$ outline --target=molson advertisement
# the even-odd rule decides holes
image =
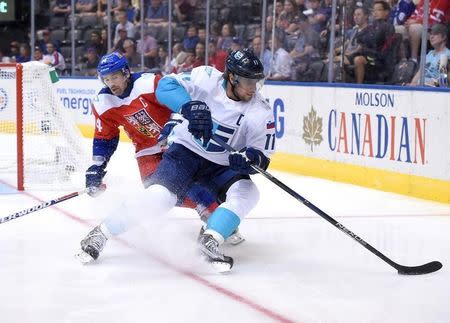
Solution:
[[[274,162],[276,168],[284,168],[303,174],[347,181],[342,177],[351,178],[350,182],[371,187],[450,202],[450,158],[447,153],[450,148],[450,92],[391,90],[385,88],[313,87],[271,85],[264,88],[264,93],[273,107],[276,121],[277,151]],[[414,193],[420,183],[428,193]],[[392,182],[388,186],[385,182]]]

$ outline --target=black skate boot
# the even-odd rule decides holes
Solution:
[[[210,234],[205,233],[198,237],[199,250],[202,257],[206,261],[212,265],[214,269],[221,273],[230,271],[233,265],[233,258],[226,256],[219,251],[219,242]]]
[[[100,224],[88,233],[88,235],[80,242],[81,250],[74,256],[84,264],[90,263],[98,258],[100,253],[103,249],[108,239],[106,235],[102,232]]]

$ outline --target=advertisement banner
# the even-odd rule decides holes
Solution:
[[[391,171],[446,180],[450,180],[450,159],[446,153],[450,146],[450,92],[412,91],[356,88],[282,86],[264,86],[264,93],[273,107],[276,121],[277,151],[367,167],[378,168]]]

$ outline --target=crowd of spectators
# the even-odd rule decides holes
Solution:
[[[208,49],[208,63],[223,71],[227,51],[251,46],[259,56],[263,47],[262,61],[267,79],[282,81],[327,81],[329,61],[329,40],[331,29],[332,0],[277,0],[274,9],[270,0],[265,25],[265,43],[261,37],[261,1],[211,1],[210,39],[206,39],[205,15],[205,0],[173,0],[173,9],[170,14],[166,0],[145,0],[142,9],[139,0],[112,0],[111,9],[112,27],[110,52],[116,50],[125,54],[133,71],[146,70],[164,73],[183,72],[205,63],[206,45]],[[441,57],[450,57],[449,42],[450,0],[430,0],[430,15],[424,18],[424,0],[339,0],[335,30],[334,56],[332,64],[336,81],[364,83],[417,84],[421,39],[424,19],[428,19],[430,37],[428,44],[429,53],[426,58],[425,78],[427,86],[439,84],[439,76],[450,61]],[[73,65],[77,75],[96,76],[95,68],[101,56],[108,52],[107,15],[107,0],[75,0],[75,18],[71,17],[70,0],[54,0],[48,2],[49,24],[37,32],[37,41],[32,52],[28,43],[11,42],[9,49],[0,48],[0,61],[5,62],[11,61],[24,62],[32,58],[53,66],[62,73],[69,74]],[[168,46],[169,14],[172,15],[172,58],[168,58]],[[75,62],[71,61],[72,35],[75,41]],[[70,29],[71,19],[75,19],[76,30],[71,34]],[[141,8],[144,18],[143,35],[141,35]],[[144,66],[141,59],[143,53]]]

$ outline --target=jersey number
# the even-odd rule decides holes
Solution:
[[[98,132],[101,132],[102,130],[101,120],[99,119],[97,119],[96,122],[96,127]]]
[[[275,142],[275,134],[266,134],[266,137],[265,150],[274,150]]]

